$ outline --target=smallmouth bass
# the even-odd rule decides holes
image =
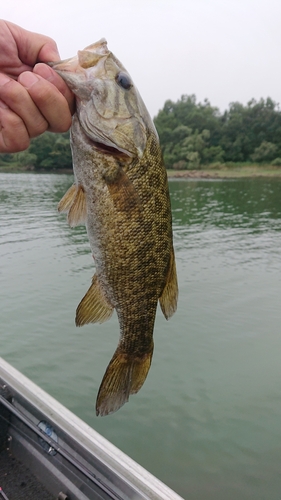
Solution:
[[[129,399],[129,395],[138,392],[145,380],[150,367],[153,351],[153,332],[158,299],[165,318],[169,319],[176,310],[178,293],[176,269],[173,245],[171,210],[166,171],[156,130],[143,102],[128,72],[113,54],[107,49],[107,42],[103,39],[79,52],[77,56],[51,65],[66,82],[76,96],[76,108],[71,129],[71,143],[75,183],[66,193],[59,204],[58,211],[68,213],[68,221],[71,227],[85,223],[96,267],[96,271],[89,289],[77,307],[76,316],[76,325],[107,321],[115,308],[120,326],[120,339],[116,350],[107,368],[99,389],[96,405],[96,414],[102,416],[115,412]]]

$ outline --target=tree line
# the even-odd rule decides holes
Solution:
[[[257,100],[253,99],[245,105],[237,102],[231,103],[228,110],[222,114],[217,107],[213,107],[207,99],[202,103],[197,103],[195,95],[184,95],[177,102],[167,101],[154,120],[159,135],[165,162],[167,168],[181,169],[200,168],[200,165],[215,163],[241,163],[245,162],[264,163],[272,163],[281,166],[281,113],[278,105],[270,98]]]
[[[277,166],[281,166],[281,112],[278,104],[270,98],[257,100],[253,99],[245,105],[238,102],[231,103],[228,109],[222,114],[217,107],[213,107],[207,99],[202,103],[197,101],[195,95],[183,95],[177,102],[167,101],[154,120],[159,136],[166,167],[172,169],[196,169],[206,165],[222,163],[229,165],[248,162],[255,163],[270,163]],[[71,168],[72,164],[71,153],[69,143],[69,133],[57,134],[47,132],[32,140],[29,148],[25,151],[13,154],[0,154],[0,166],[14,164],[38,170],[62,169]]]
[[[18,166],[33,170],[47,170],[68,169],[72,169],[72,159],[69,138],[69,132],[60,134],[47,132],[31,140],[30,147],[26,150],[18,153],[10,154],[0,154],[0,168],[4,166]]]

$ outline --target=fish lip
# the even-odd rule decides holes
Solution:
[[[76,66],[78,66],[78,60],[77,56],[75,56],[67,59],[56,61],[47,62],[46,64],[58,72],[69,72],[73,71],[73,69],[70,65],[70,63],[76,63]],[[57,69],[55,68],[59,66],[63,68],[63,69]],[[65,67],[65,66],[70,66],[66,68]]]
[[[96,65],[100,59],[107,57],[111,54],[107,47],[107,42],[105,38],[101,38],[98,42],[89,45],[84,49],[79,51],[75,56],[62,60],[46,63],[52,68],[59,73],[77,72],[77,70],[84,72],[88,68],[92,67]]]

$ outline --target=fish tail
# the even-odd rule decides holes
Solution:
[[[143,355],[137,355],[127,354],[117,349],[110,362],[107,368],[100,386],[97,398],[96,407],[96,415],[104,416],[115,412],[129,400],[129,395],[136,393],[140,390],[147,376],[151,364],[153,351],[153,344],[151,350]]]

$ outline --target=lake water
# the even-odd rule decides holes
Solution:
[[[0,355],[120,448],[188,500],[281,500],[281,184],[280,180],[190,181],[170,181],[170,188],[173,208],[174,236],[180,291],[178,311],[168,323],[158,311],[155,328],[155,349],[151,370],[142,390],[114,415],[102,418],[95,416],[95,399],[102,376],[117,344],[119,331],[116,315],[105,324],[85,326],[79,330],[73,325],[76,306],[89,286],[94,270],[85,228],[69,229],[64,215],[57,215],[56,204],[73,181],[69,175],[0,174],[0,277],[1,331]]]

